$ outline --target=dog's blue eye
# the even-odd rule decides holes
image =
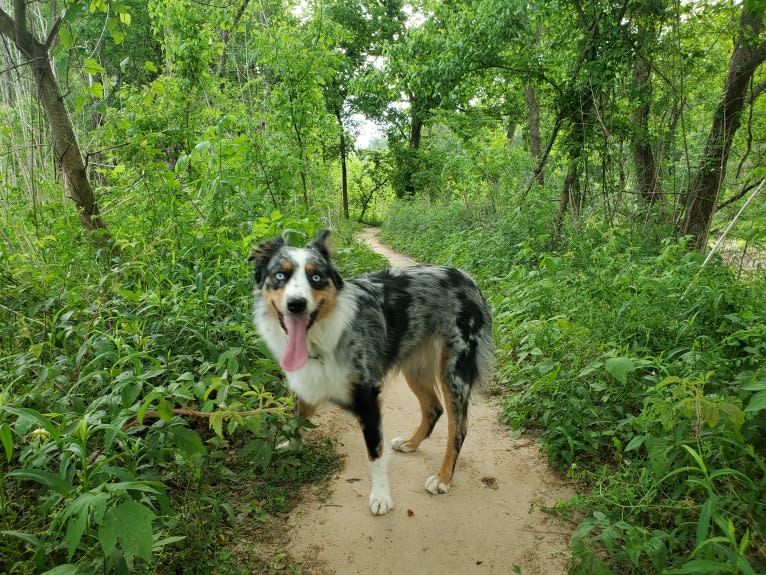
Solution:
[[[282,272],[277,272],[274,276],[275,279],[280,282],[284,281],[286,279],[286,275]]]
[[[313,274],[311,277],[311,281],[314,283],[319,283],[322,281],[322,277],[318,274]]]

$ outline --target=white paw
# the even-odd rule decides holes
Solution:
[[[284,440],[277,444],[276,449],[282,451],[282,450],[292,452],[300,452],[302,448],[302,441],[296,438],[293,438],[289,440]]]
[[[397,451],[407,453],[416,451],[403,437],[397,437],[391,440],[392,448]]]
[[[437,495],[441,493],[446,493],[450,490],[450,485],[440,482],[436,475],[431,475],[433,476],[428,477],[425,483],[425,489],[432,494]]]
[[[373,489],[370,494],[369,503],[370,509],[373,515],[384,515],[393,509],[394,505],[393,500],[388,490],[377,489]]]

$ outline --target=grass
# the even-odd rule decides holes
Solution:
[[[277,450],[279,442],[296,434],[304,423],[292,416],[293,402],[250,323],[252,272],[245,258],[254,244],[283,231],[300,244],[317,232],[317,220],[276,212],[249,220],[232,214],[211,225],[190,205],[157,202],[147,214],[137,209],[120,222],[121,257],[107,262],[82,242],[76,218],[50,219],[50,235],[16,234],[0,246],[0,446],[0,571],[10,573],[242,573],[254,567],[265,573],[294,573],[301,567],[285,550],[283,516],[293,507],[305,483],[321,484],[339,464],[331,441],[319,438],[298,454]],[[755,573],[766,566],[766,371],[766,314],[762,276],[740,279],[720,261],[701,270],[701,258],[678,241],[643,237],[642,229],[583,222],[554,242],[546,227],[552,216],[545,207],[529,205],[494,216],[468,216],[462,207],[401,203],[392,210],[384,228],[384,240],[419,259],[461,266],[477,277],[493,305],[500,367],[496,387],[503,390],[503,417],[515,430],[538,429],[551,464],[592,490],[565,505],[579,518],[572,544],[572,572]],[[383,259],[351,241],[356,228],[343,226],[337,233],[337,262],[346,277],[386,265]]]
[[[313,493],[328,493],[323,490],[329,479],[343,464],[332,439],[321,436],[309,436],[300,455],[285,460],[263,472],[256,470],[249,461],[242,442],[227,446],[223,467],[219,467],[192,490],[176,489],[178,515],[184,520],[178,524],[178,532],[185,534],[187,545],[166,557],[159,557],[154,573],[177,573],[180,565],[192,566],[183,572],[248,574],[253,572],[275,574],[299,572],[299,563],[287,550],[288,536],[287,515],[305,496],[305,488],[311,487]]]
[[[545,226],[553,219],[545,207],[530,205],[514,213],[471,220],[459,206],[425,206],[418,202],[395,204],[384,226],[383,240],[420,260],[453,264],[476,275],[493,305],[499,358],[498,384],[505,389],[503,419],[517,432],[537,428],[551,464],[590,488],[591,495],[576,498],[566,504],[582,516],[572,541],[574,573],[627,571],[633,573],[753,573],[766,569],[766,407],[762,396],[766,387],[766,303],[762,296],[766,283],[762,276],[750,276],[742,281],[720,261],[701,270],[702,258],[678,241],[642,237],[642,230],[630,226],[610,227],[585,221],[554,242]]]
[[[125,218],[121,256],[109,262],[94,258],[91,246],[79,242],[78,221],[64,217],[52,224],[54,233],[24,246],[6,243],[0,249],[0,275],[4,279],[0,319],[0,573],[250,573],[255,565],[264,573],[295,573],[297,563],[284,552],[284,516],[299,500],[303,484],[321,485],[341,465],[331,440],[319,437],[298,454],[275,449],[282,440],[295,436],[306,422],[293,417],[293,401],[283,384],[281,373],[258,339],[250,320],[252,272],[246,258],[253,244],[287,230],[294,241],[304,243],[318,228],[317,220],[274,213],[249,221],[232,217],[230,225],[207,225],[190,206],[174,206],[170,227],[148,233],[142,219]],[[381,266],[381,258],[352,241],[353,228],[337,233],[338,263],[347,276]]]

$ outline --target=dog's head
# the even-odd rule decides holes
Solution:
[[[303,248],[290,247],[282,236],[263,242],[251,252],[249,259],[255,262],[255,280],[268,310],[287,336],[286,351],[280,359],[280,366],[287,371],[299,369],[308,361],[307,335],[312,326],[326,317],[334,310],[338,293],[343,287],[343,280],[330,261],[330,250],[327,243],[330,234],[330,230],[323,230]]]

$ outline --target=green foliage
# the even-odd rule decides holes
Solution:
[[[312,19],[302,24],[283,9],[260,4],[261,14],[244,15],[248,26],[261,17],[270,19],[263,34],[240,36],[241,28],[232,30],[246,58],[231,57],[240,69],[260,68],[251,82],[218,82],[212,69],[221,51],[219,28],[233,25],[220,10],[184,1],[92,5],[90,12],[79,4],[68,12],[55,58],[62,78],[77,60],[89,82],[75,84],[72,102],[76,120],[91,126],[93,177],[120,251],[110,260],[84,243],[74,214],[63,217],[52,185],[30,206],[3,183],[3,212],[12,234],[0,233],[0,350],[0,474],[0,572],[174,572],[185,565],[198,565],[201,571],[235,568],[236,554],[221,547],[222,534],[246,519],[262,526],[269,515],[290,509],[300,484],[325,478],[338,465],[332,444],[315,442],[297,454],[276,447],[285,439],[294,439],[307,422],[295,418],[279,371],[251,326],[252,272],[245,258],[255,243],[281,233],[302,244],[320,228],[318,211],[325,212],[323,227],[336,222],[327,197],[333,175],[324,164],[324,140],[336,129],[321,89],[335,74],[341,58],[330,48],[337,30]],[[351,230],[336,234],[338,266],[348,275],[383,266],[381,259],[351,240]],[[130,52],[101,48],[102,30]],[[289,215],[296,204],[311,202],[313,213]],[[144,42],[122,42],[129,31],[141,35]],[[242,484],[254,485],[243,498]]]
[[[389,64],[389,73],[394,81],[399,82],[401,91],[413,97],[413,107],[418,108],[417,102],[436,108],[454,109],[457,105],[467,103],[474,94],[464,89],[469,85],[463,81],[477,70],[496,60],[509,41],[517,40],[524,27],[520,21],[523,7],[517,3],[500,0],[482,0],[484,1],[447,4],[437,3],[434,7],[434,14],[420,26],[410,27],[402,41],[392,46]],[[413,114],[420,112],[427,114],[432,110],[427,107],[419,110],[413,110]]]
[[[36,251],[23,253],[6,244],[0,252],[0,269],[7,280],[0,319],[0,444],[0,486],[2,571],[7,572],[41,572],[69,565],[71,572],[149,572],[159,556],[166,565],[193,560],[194,552],[205,553],[236,514],[232,506],[242,495],[215,495],[216,486],[252,482],[260,486],[245,500],[250,514],[283,512],[291,507],[298,484],[328,475],[337,464],[330,445],[315,445],[298,454],[276,448],[280,442],[295,437],[306,422],[292,417],[293,402],[282,385],[280,372],[255,334],[250,320],[252,272],[246,258],[252,245],[281,232],[304,244],[320,227],[315,219],[292,217],[276,212],[228,227],[207,225],[188,203],[154,204],[148,209],[125,218],[121,229],[122,253],[106,267],[88,253],[92,248],[71,242],[78,222],[59,220],[57,234],[37,241]],[[348,275],[381,265],[368,250],[350,242],[350,232],[337,234],[339,264]],[[226,455],[233,446],[241,453],[233,463]],[[165,220],[162,231],[153,230],[153,221]]]
[[[682,242],[641,240],[631,229],[586,224],[553,245],[538,222],[545,222],[545,208],[531,204],[514,214],[476,220],[457,205],[426,207],[423,200],[396,204],[385,223],[384,239],[419,259],[461,266],[478,277],[493,306],[499,359],[498,380],[508,391],[502,418],[519,434],[526,428],[539,428],[550,461],[575,479],[596,483],[590,496],[578,497],[569,504],[585,513],[573,537],[574,573],[607,573],[617,569],[643,573],[756,573],[766,567],[766,460],[764,391],[766,347],[766,308],[761,294],[766,286],[761,275],[741,282],[721,263],[701,269],[701,256],[687,251]]]
[[[390,183],[393,175],[393,171],[391,154],[388,148],[376,148],[360,151],[348,161],[349,175],[349,203],[355,219],[361,222],[379,223],[387,211],[394,194]]]
[[[195,564],[201,571],[236,570],[230,551],[219,543],[244,521],[263,527],[267,514],[285,512],[299,483],[326,474],[333,465],[332,446],[321,442],[296,455],[275,448],[281,439],[294,437],[305,423],[293,418],[278,370],[250,326],[251,273],[244,259],[253,243],[281,232],[301,244],[321,226],[339,227],[341,133],[345,135],[351,213],[361,221],[380,222],[394,196],[416,200],[395,205],[386,224],[387,240],[421,259],[462,266],[481,279],[496,311],[501,383],[508,391],[502,415],[515,432],[539,427],[552,464],[596,489],[574,502],[582,518],[573,543],[576,572],[750,572],[764,569],[766,391],[763,280],[715,261],[702,270],[686,239],[666,241],[690,199],[683,192],[703,151],[727,70],[742,4],[637,2],[529,3],[498,0],[410,3],[399,0],[319,3],[71,0],[62,3],[26,2],[28,29],[48,46],[102,214],[116,245],[114,252],[90,246],[75,212],[63,209],[59,160],[46,151],[47,131],[30,72],[13,49],[0,53],[0,301],[0,572],[171,572]],[[758,72],[753,78],[719,198],[733,203],[712,221],[713,234],[738,211],[737,199],[763,177],[763,97]],[[725,257],[738,250],[742,264],[763,262],[764,203],[756,199],[742,216]],[[337,262],[348,276],[385,264],[351,239],[353,224],[337,232]],[[638,198],[636,144],[647,144],[655,156],[662,199],[648,206]],[[528,88],[536,93],[543,142],[550,137],[544,181],[525,193],[534,163]],[[382,123],[389,142],[374,150],[352,150],[353,114],[360,111]],[[236,488],[242,484],[254,485],[245,501]],[[133,537],[115,528],[130,524]]]

